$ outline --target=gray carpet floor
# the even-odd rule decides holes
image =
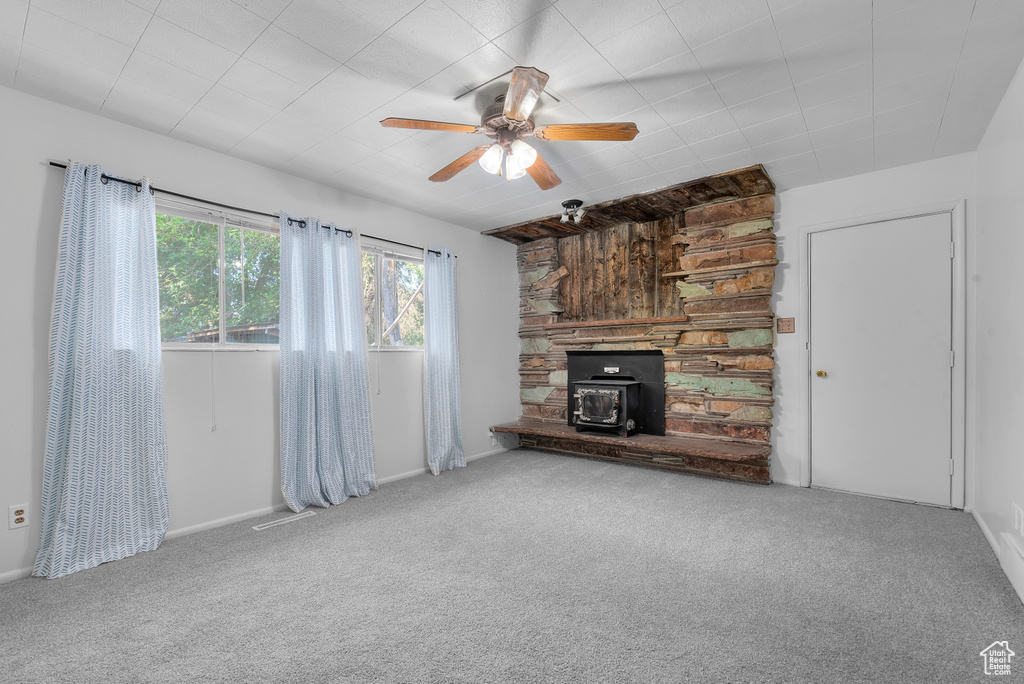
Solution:
[[[395,482],[304,520],[255,533],[250,526],[290,514],[282,513],[172,540],[157,550],[56,580],[26,579],[0,586],[0,682],[59,682],[957,682],[984,681],[980,651],[998,638],[1024,655],[1024,610],[970,514],[815,490],[731,483],[540,452],[519,450],[479,460],[436,478],[426,475]],[[1024,659],[1018,664],[1004,681],[1024,680]]]

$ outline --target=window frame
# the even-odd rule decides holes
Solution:
[[[383,299],[379,296],[381,284],[383,280],[382,259],[377,258],[374,265],[374,287],[375,297],[374,308],[375,324],[374,328],[375,342],[367,345],[369,352],[424,352],[424,345],[415,346],[411,345],[385,345],[381,344],[383,329]],[[396,250],[386,242],[360,236],[360,252],[420,265],[424,265],[423,249],[403,248],[411,251]]]
[[[156,192],[156,213],[204,222],[218,227],[218,337],[220,341],[213,343],[161,342],[161,351],[244,352],[279,351],[281,345],[270,343],[226,343],[226,280],[224,276],[227,266],[225,242],[227,228],[235,228],[273,234],[280,238],[279,224],[273,218],[226,211],[222,209],[172,198]]]

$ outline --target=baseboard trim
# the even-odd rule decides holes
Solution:
[[[983,533],[991,548],[998,558],[1000,557],[1000,543],[991,531],[982,517],[975,509],[971,514],[977,524]]]
[[[490,456],[496,455],[507,452],[509,450],[505,448],[499,448],[493,450],[474,455],[475,456],[467,456],[467,462]]]
[[[379,485],[428,473],[430,472],[428,466],[420,469],[410,471],[382,478],[377,480],[377,484]],[[509,450],[504,448],[497,449],[466,457],[467,463],[478,459],[503,453]]]
[[[988,526],[976,509],[970,512],[999,560],[1001,568],[1017,594],[1019,599],[1024,603],[1024,554],[1013,539],[1008,533],[1001,533],[999,540]]]
[[[1003,532],[1001,536],[1002,540],[1001,551],[999,555],[1000,565],[1020,599],[1024,604],[1024,558],[1020,549],[1012,538],[1010,534]]]
[[[429,472],[429,468],[422,468],[382,478],[377,480],[377,486],[395,481],[417,476]]]
[[[195,533],[249,519],[259,517],[273,513],[288,510],[288,506],[284,503],[274,505],[254,510],[190,526],[168,531],[163,539],[169,540]]]
[[[0,573],[0,584],[8,583],[20,579],[30,577],[32,572],[33,567],[25,567]]]

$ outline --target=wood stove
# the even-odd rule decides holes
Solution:
[[[616,352],[594,351],[568,351],[568,423],[578,431],[590,430],[616,433],[623,437],[641,433],[664,435],[664,358],[661,351],[638,351]]]

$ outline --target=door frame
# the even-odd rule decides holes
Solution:
[[[951,455],[954,471],[951,481],[951,508],[963,509],[965,504],[966,470],[965,456],[966,412],[966,308],[967,304],[965,200],[961,199],[953,202],[906,209],[824,223],[799,229],[799,263],[803,265],[799,270],[799,307],[807,324],[800,326],[800,350],[805,377],[800,386],[801,419],[803,423],[801,431],[800,487],[811,487],[811,439],[810,398],[812,373],[809,350],[810,318],[810,300],[811,236],[815,233],[870,224],[937,214],[950,214],[954,253],[951,263],[952,272],[951,313],[951,344],[954,355],[954,364],[951,376]]]

